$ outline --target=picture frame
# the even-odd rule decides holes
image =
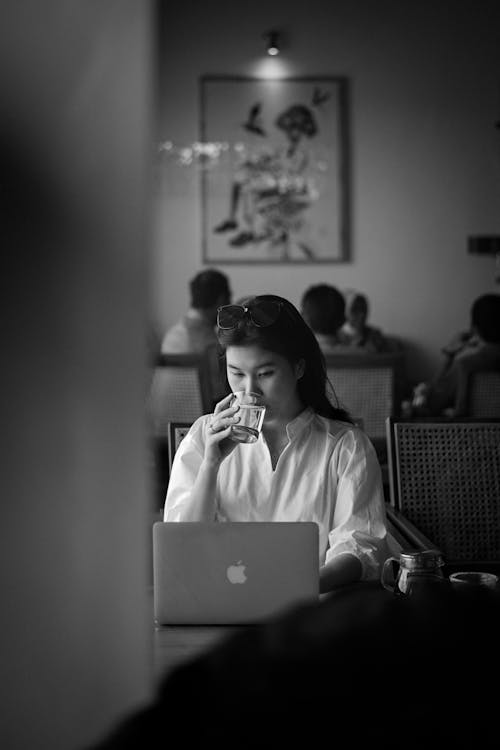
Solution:
[[[200,135],[202,147],[207,150],[206,167],[200,170],[202,214],[202,257],[205,264],[256,263],[321,263],[344,262],[349,259],[349,161],[348,145],[347,78],[340,76],[325,76],[273,79],[207,75],[200,78]]]

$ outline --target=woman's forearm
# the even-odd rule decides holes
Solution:
[[[362,567],[361,563],[357,557],[349,553],[343,553],[333,558],[320,569],[320,594],[328,593],[330,591],[341,585],[355,582],[360,580],[362,573]]]
[[[217,478],[219,466],[219,462],[212,462],[204,460],[201,465],[196,477],[190,496],[189,503],[183,511],[181,521],[211,521],[215,520],[216,505],[215,501],[216,493]]]

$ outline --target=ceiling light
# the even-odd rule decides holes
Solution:
[[[266,51],[268,55],[273,56],[278,55],[280,51],[279,46],[279,35],[277,31],[274,30],[267,32],[264,36],[266,40]]]

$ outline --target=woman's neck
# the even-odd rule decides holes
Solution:
[[[271,416],[269,420],[264,422],[263,431],[274,434],[282,432],[286,432],[287,425],[299,416],[305,408],[304,404],[298,399],[287,410],[280,414]]]

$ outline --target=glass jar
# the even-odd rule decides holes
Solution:
[[[398,595],[409,595],[419,588],[433,583],[442,584],[447,582],[442,569],[444,565],[443,557],[438,549],[428,549],[426,550],[404,550],[400,553],[399,558],[391,557],[385,561],[381,575],[381,582],[384,588]],[[394,571],[394,563],[397,567],[396,577],[390,575],[390,570]]]

